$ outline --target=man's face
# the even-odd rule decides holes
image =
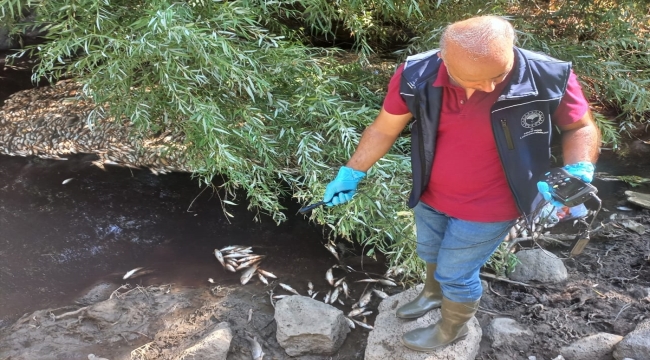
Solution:
[[[479,60],[473,60],[466,51],[452,44],[446,48],[444,60],[451,82],[465,89],[477,90],[485,92],[492,92],[497,84],[503,82],[513,67],[514,61],[514,51],[495,51],[494,54]]]

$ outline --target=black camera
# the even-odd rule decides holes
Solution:
[[[555,168],[543,175],[545,176],[544,181],[548,183],[551,189],[551,193],[554,199],[568,207],[572,207],[583,203],[593,197],[597,192],[597,188],[590,184],[585,182],[578,178],[572,175],[562,168]]]

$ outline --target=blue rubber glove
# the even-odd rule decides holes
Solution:
[[[590,183],[593,179],[594,171],[595,169],[593,164],[589,162],[578,162],[578,163],[566,165],[562,168],[572,175],[578,178],[587,183]],[[552,190],[549,185],[549,184],[544,181],[537,182],[537,187],[539,191],[546,201],[550,202],[554,207],[562,208],[564,205],[557,201],[552,197]]]
[[[334,180],[327,185],[323,200],[326,204],[329,207],[341,204],[351,200],[355,193],[359,182],[367,174],[364,172],[355,170],[348,167],[344,166],[339,169],[338,174]]]

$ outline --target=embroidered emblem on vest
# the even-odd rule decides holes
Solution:
[[[531,129],[542,124],[545,117],[543,112],[538,110],[533,110],[524,114],[521,120],[521,125],[525,128]]]

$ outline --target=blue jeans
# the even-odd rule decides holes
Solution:
[[[478,222],[466,221],[451,217],[436,210],[423,202],[419,203],[414,209],[417,234],[417,253],[426,263],[437,264],[435,279],[440,283],[443,295],[450,300],[456,302],[469,302],[478,300],[482,294],[482,288],[479,276],[480,269],[504,239],[510,227],[514,225],[515,220],[500,222]]]

